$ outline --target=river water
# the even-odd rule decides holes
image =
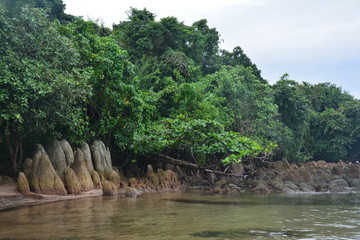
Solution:
[[[54,239],[58,240],[113,239],[136,240],[142,239],[193,240],[269,239],[360,239],[360,193],[338,194],[301,194],[295,195],[273,194],[265,195],[244,193],[237,195],[212,195],[201,192],[188,191],[157,194],[144,194],[136,198],[114,197],[96,197],[24,207],[0,212],[0,239]]]

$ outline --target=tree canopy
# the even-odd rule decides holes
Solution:
[[[224,166],[244,160],[256,158],[275,160],[286,158],[292,162],[315,160],[337,161],[358,159],[360,142],[360,102],[339,87],[329,83],[310,84],[295,82],[286,73],[273,86],[261,77],[261,71],[251,60],[240,46],[235,47],[232,52],[219,48],[220,34],[204,18],[188,26],[174,17],[168,17],[157,20],[156,15],[145,9],[131,8],[128,13],[128,19],[113,25],[112,30],[95,22],[64,14],[65,6],[61,0],[0,0],[0,147],[6,151],[0,162],[11,160],[13,171],[19,170],[23,157],[23,151],[31,151],[33,141],[43,141],[63,137],[76,144],[82,141],[103,140],[115,153],[115,164],[125,164],[130,161],[161,154],[202,165],[216,164]]]

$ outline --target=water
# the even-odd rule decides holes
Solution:
[[[175,192],[159,194],[145,194],[135,199],[120,197],[97,197],[53,203],[0,212],[0,239],[54,239],[58,240],[115,239],[137,240],[141,239],[196,240],[270,239],[360,239],[360,194],[340,194],[286,195],[276,194],[264,195],[250,194],[228,195],[211,195],[198,192]]]

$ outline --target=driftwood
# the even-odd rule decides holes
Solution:
[[[219,171],[212,170],[205,167],[202,167],[196,164],[181,160],[177,159],[164,155],[160,155],[162,154],[158,155],[161,159],[162,161],[178,165],[189,167],[204,171],[204,172],[213,173],[218,175],[236,177],[244,177],[240,175],[227,173]]]

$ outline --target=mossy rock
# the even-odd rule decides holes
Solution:
[[[72,168],[75,172],[78,178],[81,185],[82,191],[89,191],[95,188],[90,174],[86,166],[83,154],[81,150],[79,149],[78,148],[75,152],[75,159],[73,165],[71,166]]]
[[[120,175],[117,171],[113,170],[110,175],[109,177],[109,181],[110,181],[115,184],[115,186],[119,187],[120,185],[121,179]]]
[[[71,169],[68,165],[65,169],[64,173],[65,179],[65,183],[66,189],[69,194],[79,194],[81,191],[81,185],[77,176],[73,169]]]
[[[14,183],[16,182],[13,178],[6,176],[0,176],[0,184]]]
[[[102,188],[104,197],[105,196],[115,196],[117,194],[117,190],[116,186],[111,182],[106,180],[102,182]]]
[[[130,197],[134,198],[138,196],[137,195],[141,194],[140,193],[137,189],[129,187],[128,186],[125,190],[125,195],[126,197]]]
[[[20,172],[18,178],[18,188],[17,188],[20,193],[24,195],[24,194],[28,194],[30,192],[30,188],[28,180],[26,177],[26,175],[22,172]]]
[[[102,189],[101,177],[100,177],[99,173],[95,170],[94,169],[91,173],[92,181],[93,179],[94,188],[97,189]]]

